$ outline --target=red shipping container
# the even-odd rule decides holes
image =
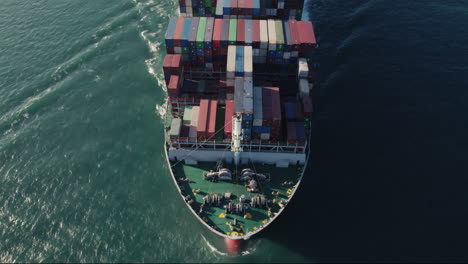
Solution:
[[[172,64],[173,56],[172,54],[167,54],[164,59],[163,66],[163,70],[164,74],[168,74],[171,73]]]
[[[313,27],[312,22],[308,21],[299,21],[297,22],[300,34],[299,33],[301,44],[307,46],[307,48],[310,48],[315,49],[317,44]]]
[[[181,37],[184,24],[184,17],[179,17],[177,21],[176,26],[174,32],[174,46],[176,47],[180,47],[181,45]]]
[[[172,74],[176,74],[180,75],[181,74],[182,64],[182,55],[178,54],[174,54],[172,57],[172,61],[171,66]]]
[[[265,89],[269,89],[270,90],[271,102],[271,110],[272,108],[271,114],[272,112],[271,117],[274,122],[275,121],[281,120],[281,110],[280,97],[279,88],[277,87],[265,87]]]
[[[232,122],[232,118],[234,114],[234,101],[232,100],[226,100],[225,103],[226,103],[225,120],[224,128],[225,138],[231,138],[232,136],[232,130],[233,126]]]
[[[252,36],[253,48],[257,49],[260,48],[260,21],[258,20],[252,20]]]
[[[248,8],[247,5],[247,0],[238,0],[238,15],[246,15],[246,9]]]
[[[212,100],[210,101],[209,114],[209,118],[207,126],[208,127],[207,132],[207,137],[212,137],[215,135],[216,131],[216,125],[217,109],[218,101],[216,100]]]
[[[179,89],[180,83],[179,81],[180,79],[178,75],[171,75],[168,87],[168,91],[169,95],[177,97],[179,93]]]
[[[238,19],[237,22],[237,45],[245,45],[245,20],[243,19]]]
[[[212,40],[213,40],[212,44],[213,48],[219,48],[221,44],[221,40],[222,24],[223,19],[215,19],[213,34],[213,36]]]
[[[200,105],[198,118],[197,133],[198,138],[202,139],[206,138],[207,131],[208,115],[210,100],[205,99],[201,99],[200,101]]]
[[[238,1],[240,0],[230,0],[230,15],[239,15],[238,10]]]
[[[290,33],[292,42],[292,47],[294,51],[298,51],[300,43],[301,43],[300,38],[298,26],[298,21],[294,20],[289,20]]]

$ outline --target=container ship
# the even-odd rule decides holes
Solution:
[[[182,198],[195,217],[210,230],[233,245],[243,240],[247,240],[264,229],[278,217],[290,201],[300,184],[308,159],[313,109],[310,93],[314,83],[317,45],[313,25],[311,21],[301,21],[304,0],[179,0],[180,16],[170,18],[165,36],[166,54],[162,65],[168,94],[165,122],[166,155],[173,180]]]

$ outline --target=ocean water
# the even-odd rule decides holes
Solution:
[[[249,245],[242,257],[228,257],[223,253],[222,246],[206,237],[204,228],[189,212],[178,195],[169,175],[163,152],[162,116],[165,93],[161,65],[164,54],[163,37],[169,17],[176,14],[177,0],[100,0],[96,1],[48,0],[2,0],[0,6],[0,262],[287,262],[467,260],[466,241],[468,216],[466,187],[468,183],[468,44],[468,0],[441,1],[325,0],[307,1],[308,17],[313,20],[320,45],[318,83],[312,92],[316,110],[310,165],[301,188],[284,214]]]

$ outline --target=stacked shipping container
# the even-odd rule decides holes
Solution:
[[[305,58],[309,64],[313,62],[317,45],[312,24],[311,22],[291,20],[286,21],[276,20],[227,19],[201,18],[180,18],[171,20],[166,35],[167,54],[181,54],[184,65],[208,69],[222,70],[226,66],[228,49],[228,45],[252,46],[253,64],[275,65],[290,69],[296,69],[299,57]],[[309,71],[310,79],[313,71]]]
[[[308,67],[315,57],[316,41],[312,23],[295,20],[301,18],[304,0],[179,0],[182,17],[170,19],[165,38],[167,53],[163,66],[168,92],[171,97],[178,97],[180,93],[191,96],[198,94],[201,98],[199,106],[186,107],[183,116],[173,119],[174,128],[170,131],[171,137],[188,137],[191,141],[209,139],[215,136],[218,104],[218,100],[206,99],[209,94],[220,94],[220,104],[225,104],[226,111],[219,121],[224,123],[224,138],[232,138],[232,116],[236,113],[242,114],[242,133],[245,141],[256,139],[275,142],[283,138],[292,141],[305,141],[304,117],[309,119],[313,111],[309,94],[313,81],[313,73]],[[260,69],[277,69],[293,71],[297,70],[299,87],[298,100],[280,99],[280,91],[278,87],[253,87],[253,64]],[[221,71],[226,70],[226,79],[217,81],[184,79],[182,67]],[[281,105],[284,110],[284,125],[287,133],[281,133],[282,117]]]
[[[217,1],[215,0],[179,0],[179,3],[181,16],[186,17],[208,17],[214,15],[216,12]]]

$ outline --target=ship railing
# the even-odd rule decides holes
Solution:
[[[249,142],[242,142],[243,152],[278,152],[299,153],[303,153],[306,151],[307,143],[306,141],[302,142],[300,141],[290,142],[264,142],[260,141],[256,142],[251,141]],[[231,147],[231,139],[217,140],[199,140],[195,138],[181,137],[175,138],[170,138],[170,144],[171,148],[176,149],[183,149],[192,150],[196,149],[203,150],[217,150],[230,151]]]

